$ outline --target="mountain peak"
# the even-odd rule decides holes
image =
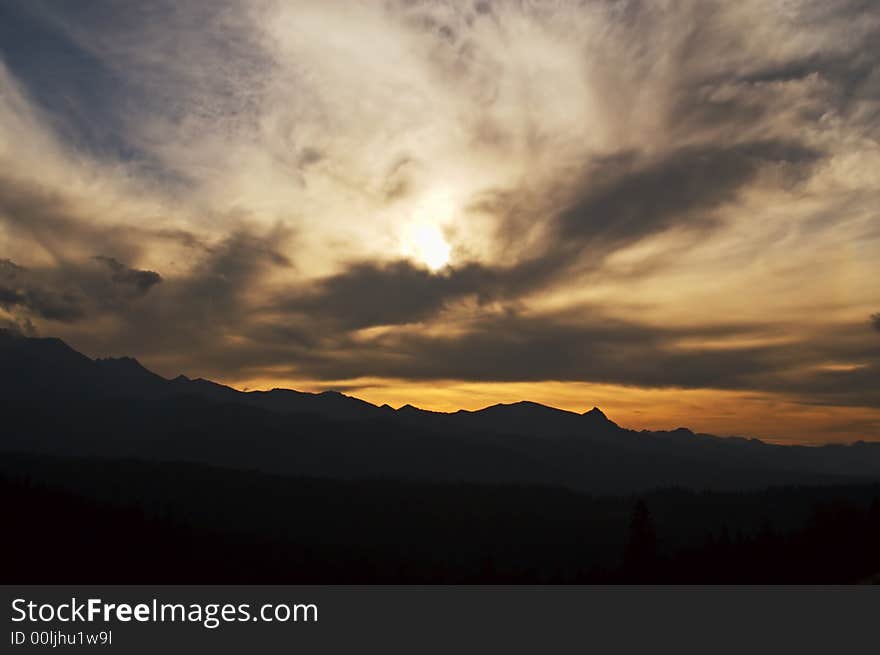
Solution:
[[[151,376],[157,375],[145,368],[137,359],[130,357],[125,356],[116,358],[97,358],[94,363],[103,368],[112,370],[116,372],[124,372],[140,374],[147,374]]]
[[[500,403],[478,410],[478,413],[497,413],[501,412],[519,414],[534,414],[535,412],[559,414],[563,413],[570,414],[571,412],[541,404],[537,402],[525,400],[509,403]]]
[[[127,366],[131,367],[144,368],[137,359],[127,356],[123,356],[121,357],[117,357],[97,358],[95,361],[102,364],[118,366]]]
[[[594,427],[612,427],[610,426],[618,427],[616,423],[609,419],[605,413],[597,407],[594,406],[591,410],[584,412],[581,417],[588,420]]]

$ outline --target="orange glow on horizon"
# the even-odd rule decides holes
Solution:
[[[744,391],[723,391],[710,389],[644,388],[618,385],[552,381],[530,382],[469,382],[449,380],[420,382],[364,378],[355,380],[319,382],[302,380],[263,379],[246,382],[226,381],[231,386],[245,390],[266,390],[274,388],[288,388],[313,392],[336,390],[377,405],[387,404],[395,408],[408,404],[434,411],[476,410],[498,403],[509,403],[525,400],[580,413],[597,406],[612,420],[622,427],[638,430],[669,430],[680,427],[721,436],[755,437],[770,443],[814,445],[825,443],[851,443],[859,440],[880,442],[880,411],[870,408],[806,404],[786,395]]]

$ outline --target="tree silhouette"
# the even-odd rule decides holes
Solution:
[[[652,518],[644,500],[640,498],[634,506],[630,521],[630,529],[629,540],[624,555],[624,568],[628,578],[632,581],[644,582],[649,581],[655,576],[659,557],[657,537]]]
[[[50,457],[5,453],[0,459],[0,514],[18,528],[0,541],[0,557],[9,583],[75,582],[85,577],[102,583],[159,582],[168,583],[365,584],[414,583],[475,584],[619,583],[726,584],[847,584],[880,580],[880,483],[824,487],[781,487],[754,493],[652,491],[638,502],[631,496],[598,499],[551,488],[382,480],[326,480],[227,470],[185,463]],[[58,534],[64,535],[64,549],[58,549]]]

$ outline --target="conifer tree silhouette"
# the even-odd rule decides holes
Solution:
[[[634,506],[630,521],[630,529],[629,540],[624,555],[624,568],[629,582],[651,582],[656,576],[659,557],[658,544],[652,517],[643,499],[639,499]]]

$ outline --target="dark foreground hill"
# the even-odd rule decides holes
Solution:
[[[0,332],[0,393],[4,399],[0,452],[0,509],[10,528],[1,544],[4,582],[330,583],[387,582],[569,583],[671,582],[846,583],[870,578],[880,572],[880,447],[869,444],[815,448],[783,447],[746,439],[724,439],[680,429],[670,432],[634,432],[617,426],[597,408],[580,415],[526,402],[448,414],[376,406],[336,393],[311,394],[285,390],[245,393],[204,380],[161,378],[130,358],[91,360],[56,339],[28,339]]]
[[[757,489],[775,484],[839,484],[880,479],[880,443],[814,448],[770,445],[760,441],[696,434],[684,428],[669,432],[636,432],[619,427],[596,408],[580,415],[528,402],[494,406],[475,412],[435,413],[408,406],[398,409],[377,406],[334,392],[314,394],[285,390],[245,393],[206,380],[178,377],[168,381],[129,358],[91,360],[57,339],[25,338],[0,329],[0,393],[5,401],[0,451],[102,457],[134,457],[146,460],[191,462],[274,473],[341,479],[384,479],[554,485],[592,493],[629,493],[670,486],[720,490]]]
[[[219,469],[200,465],[117,460],[6,455],[0,461],[0,509],[8,527],[0,544],[0,578],[5,583],[602,583],[633,582],[706,583],[853,583],[880,574],[880,485],[826,487],[780,487],[745,493],[657,490],[641,497],[592,497],[561,488],[531,486],[365,480],[323,480]]]

